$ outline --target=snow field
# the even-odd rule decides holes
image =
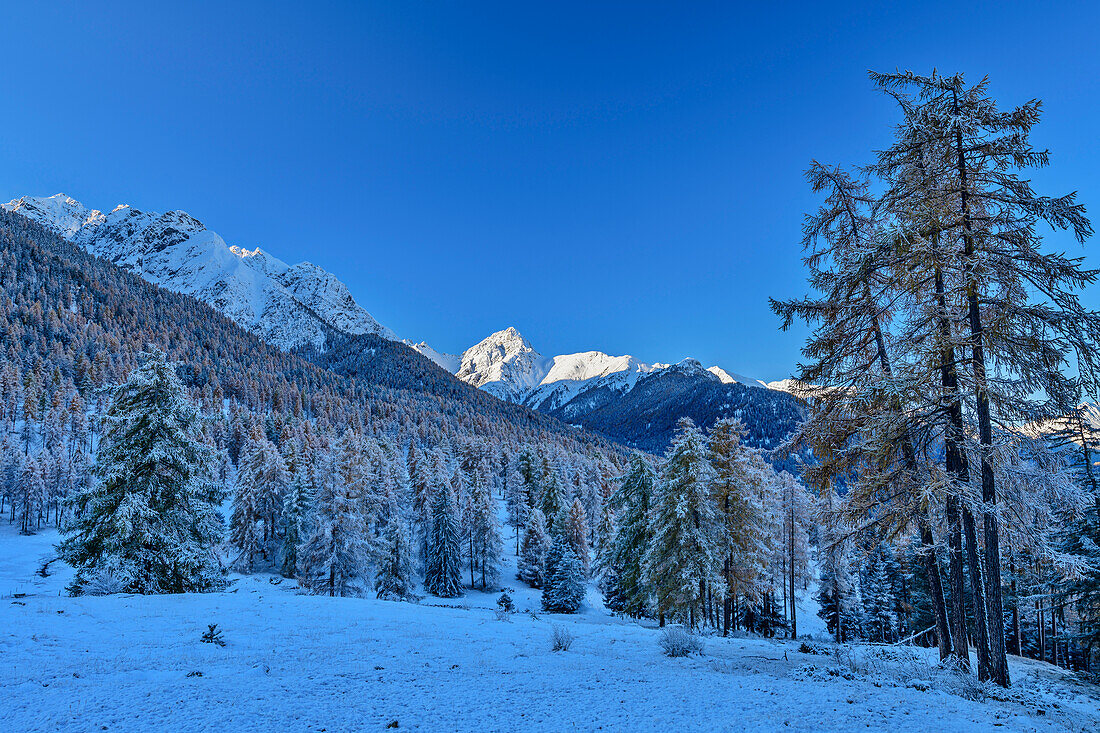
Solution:
[[[459,599],[427,599],[420,604],[300,595],[294,582],[264,574],[237,576],[229,592],[213,594],[69,598],[61,592],[71,573],[54,563],[46,579],[34,574],[57,536],[53,530],[22,538],[5,525],[0,528],[0,630],[0,730],[23,731],[252,731],[324,731],[383,730],[395,720],[400,729],[503,731],[621,730],[800,731],[892,730],[1096,730],[1100,720],[1095,701],[1047,665],[1022,662],[1013,667],[1017,678],[1036,675],[1027,693],[1043,704],[1043,715],[1032,705],[992,700],[977,703],[938,689],[922,690],[888,678],[873,681],[828,672],[839,664],[833,656],[798,653],[798,643],[747,638],[705,638],[705,655],[669,660],[659,651],[658,630],[613,618],[597,605],[598,593],[590,589],[588,609],[575,617],[523,612],[538,609],[538,592],[509,581],[519,612],[503,622],[494,613],[496,593],[470,593]],[[569,652],[550,652],[553,625],[565,626],[576,638]],[[224,633],[225,647],[198,641],[212,622]]]

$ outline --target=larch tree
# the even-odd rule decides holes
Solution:
[[[709,459],[713,473],[711,487],[717,522],[715,540],[721,561],[721,573],[725,584],[721,594],[723,598],[722,629],[727,634],[734,624],[736,599],[756,600],[761,594],[758,580],[764,569],[771,539],[766,532],[759,484],[764,478],[761,470],[763,461],[741,442],[748,431],[737,418],[724,418],[714,424],[708,437]]]
[[[969,369],[959,370],[961,386],[972,406],[981,503],[983,564],[987,609],[975,608],[989,623],[989,669],[979,668],[979,674],[1007,687],[1009,681],[1003,624],[999,499],[994,462],[997,434],[1020,422],[1064,413],[1076,392],[1073,378],[1066,376],[1068,366],[1093,388],[1097,383],[1100,316],[1082,305],[1077,292],[1097,279],[1097,272],[1083,268],[1081,259],[1045,250],[1037,225],[1043,222],[1055,230],[1068,229],[1082,243],[1093,230],[1075,193],[1053,198],[1037,195],[1020,171],[1047,166],[1050,154],[1031,145],[1030,133],[1041,117],[1041,101],[1033,100],[1005,112],[989,95],[987,79],[969,87],[962,76],[921,75],[908,73],[872,74],[873,81],[900,102],[905,118],[905,137],[881,156],[879,170],[886,170],[917,142],[923,147],[934,185],[927,187],[944,206],[935,233],[951,252],[944,259],[948,292],[956,293],[954,314]]]

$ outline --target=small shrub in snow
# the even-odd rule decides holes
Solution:
[[[671,627],[662,632],[659,641],[660,647],[665,655],[671,657],[685,657],[694,654],[703,655],[704,651],[702,640],[680,627]]]
[[[552,651],[556,652],[569,650],[574,640],[574,636],[564,627],[555,625],[552,631]]]
[[[498,608],[501,612],[509,614],[514,613],[516,609],[512,599],[505,589],[498,598],[497,603]]]
[[[216,624],[208,624],[208,630],[201,636],[200,641],[204,643],[212,643],[222,647],[226,646],[226,643],[222,636],[222,632],[218,630]]]
[[[125,591],[126,579],[109,568],[103,568],[90,575],[82,591],[87,595],[96,596],[102,596],[118,594]]]

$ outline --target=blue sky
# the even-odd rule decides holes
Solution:
[[[659,362],[694,357],[767,380],[792,371],[805,332],[780,333],[766,298],[803,293],[799,233],[802,214],[815,206],[801,175],[810,160],[861,164],[888,141],[896,111],[867,83],[866,69],[911,68],[991,76],[992,91],[1005,105],[1043,97],[1047,114],[1034,139],[1053,151],[1052,167],[1036,176],[1037,188],[1051,194],[1077,189],[1094,214],[1100,210],[1097,3],[780,3],[508,3],[189,3],[185,9],[136,4],[50,2],[7,5],[0,31],[0,199],[65,192],[98,209],[125,202],[142,209],[185,209],[233,244],[260,246],[290,263],[308,259],[340,276],[363,306],[400,335],[455,352],[508,325],[516,326],[545,354],[597,349]],[[1052,240],[1074,253],[1082,250],[1065,237]]]

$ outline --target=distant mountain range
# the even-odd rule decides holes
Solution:
[[[333,336],[370,336],[396,342],[399,338],[357,303],[345,285],[333,275],[310,263],[289,265],[263,251],[232,246],[189,214],[179,211],[152,213],[121,204],[108,213],[88,208],[65,194],[46,197],[24,197],[3,205],[4,209],[26,216],[99,257],[135,273],[161,287],[198,298],[269,343],[284,350],[305,349],[317,359],[335,360],[324,352]],[[508,328],[491,335],[459,355],[441,353],[424,342],[400,341],[458,378],[494,396],[604,434],[622,443],[651,451],[664,450],[678,417],[689,416],[705,428],[723,416],[740,416],[750,429],[749,442],[762,447],[774,447],[802,418],[803,406],[789,380],[768,384],[689,359],[673,364],[645,364],[630,356],[612,356],[596,350],[548,357],[539,354],[515,328]],[[349,364],[347,339],[338,339],[339,363]]]

